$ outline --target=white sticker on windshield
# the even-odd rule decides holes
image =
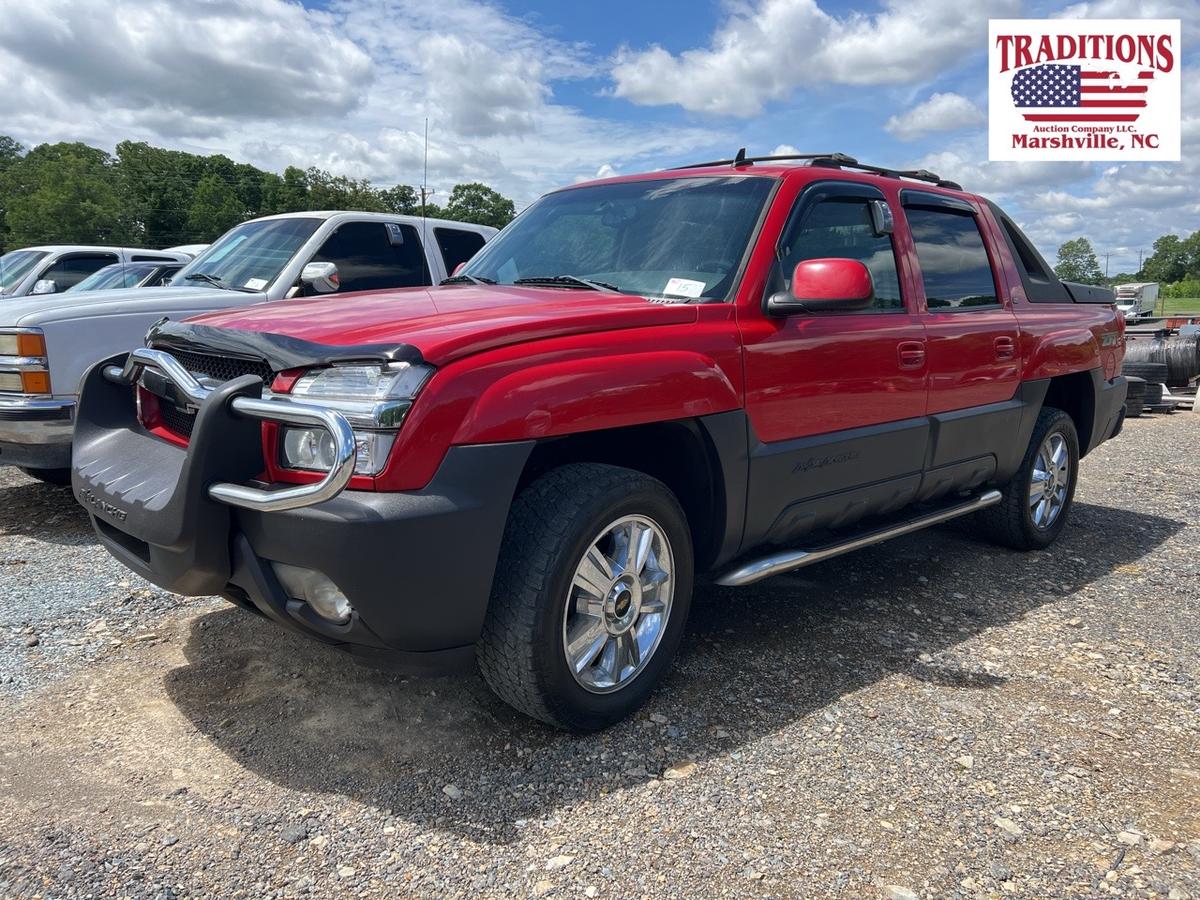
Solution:
[[[261,290],[265,289],[268,283],[266,279],[255,277],[247,279],[244,286],[252,290]]]
[[[690,297],[699,297],[702,293],[705,287],[705,282],[681,278],[670,278],[667,283],[663,293],[667,295]]]

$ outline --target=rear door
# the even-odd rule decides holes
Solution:
[[[1020,403],[1015,397],[1020,381],[1021,361],[1018,323],[999,276],[999,260],[984,238],[985,230],[978,210],[963,200],[930,192],[907,190],[900,192],[920,274],[919,285],[927,312],[924,320],[929,374],[929,411],[932,427],[931,471],[922,490],[923,498],[979,485],[995,474],[995,448],[1007,446],[1020,423]]]
[[[910,501],[918,489],[927,451],[925,328],[914,298],[905,295],[893,234],[886,230],[895,207],[876,186],[858,182],[826,181],[808,185],[797,198],[776,250],[777,263],[767,292],[789,289],[792,270],[801,260],[834,257],[860,259],[871,273],[876,297],[870,309],[854,312],[802,312],[786,317],[768,316],[758,309],[739,316],[745,352],[746,406],[753,433],[746,543],[785,543],[810,530],[846,524],[865,515],[897,508]]]

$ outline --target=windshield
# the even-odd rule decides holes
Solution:
[[[210,286],[215,289],[223,286],[256,291],[266,290],[297,251],[321,224],[322,218],[291,217],[283,219],[263,220],[247,222],[228,231],[171,279],[174,285]]]
[[[16,287],[47,253],[47,251],[17,250],[0,256],[0,293],[7,292]]]
[[[661,297],[725,300],[728,296],[765,202],[775,183],[771,178],[751,176],[680,177],[607,184],[564,190],[543,197],[479,252],[461,274],[508,285],[523,279],[569,276],[612,287],[622,292]]]
[[[118,263],[103,268],[95,272],[72,287],[68,288],[68,292],[79,291],[90,291],[134,287],[157,266],[153,264],[124,264]]]

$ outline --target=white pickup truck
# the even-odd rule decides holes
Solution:
[[[165,287],[43,295],[0,300],[0,465],[15,465],[43,481],[67,482],[77,385],[85,371],[96,362],[140,344],[149,326],[164,318],[180,319],[220,309],[338,291],[342,293],[435,285],[473,255],[498,230],[492,227],[437,219],[358,212],[297,212],[255,219],[234,227],[188,264]]]

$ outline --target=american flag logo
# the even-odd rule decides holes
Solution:
[[[1148,89],[1145,84],[1122,84],[1117,72],[1089,70],[1077,65],[1044,64],[1025,68],[1018,71],[1013,78],[1011,92],[1015,106],[1023,110],[1038,109],[1042,112],[1023,112],[1026,121],[1047,122],[1135,122],[1139,116],[1138,110],[1146,107],[1145,95]],[[1138,80],[1143,82],[1153,78],[1153,71],[1138,72]]]

